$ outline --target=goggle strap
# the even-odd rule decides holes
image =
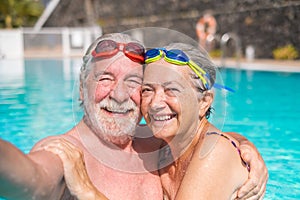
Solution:
[[[189,60],[189,63],[192,65],[199,71],[204,75],[208,74],[199,66],[193,61],[191,60]]]
[[[202,74],[199,73],[196,68],[192,65],[188,65],[196,74],[201,80],[203,84],[204,84],[207,89],[209,89],[209,88],[208,84],[206,80],[202,75]]]
[[[203,76],[201,75],[203,74],[200,74],[196,67],[197,66],[194,62],[195,65],[194,65],[189,62],[180,61],[175,59],[171,59],[165,56],[164,57],[164,58],[167,62],[178,65],[185,65],[187,64],[196,74],[201,80],[202,82],[206,87],[207,89],[208,87],[208,86],[207,82]]]
[[[223,89],[227,90],[231,92],[235,92],[235,90],[233,90],[233,89],[226,86],[221,85],[217,83],[214,83],[213,87],[219,89]]]
[[[191,60],[189,61],[190,65],[191,65],[196,69],[202,73],[205,77],[207,77],[208,80],[210,80],[210,78],[209,74],[204,71],[201,67]],[[208,86],[207,82],[206,83]]]

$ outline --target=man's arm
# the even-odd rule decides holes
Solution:
[[[58,195],[62,195],[64,182],[62,181],[63,173],[62,163],[57,156],[49,152],[44,151],[34,152],[27,155],[10,143],[0,139],[0,156],[1,154],[0,163],[0,197],[4,197],[7,199],[21,200],[26,199],[58,199]]]
[[[244,161],[248,163],[250,167],[250,171],[248,179],[243,186],[239,189],[238,194],[239,199],[247,199],[251,197],[251,198],[256,199],[263,199],[266,190],[266,186],[268,179],[268,171],[264,161],[262,157],[253,143],[252,143],[243,136],[239,134],[232,132],[228,132],[229,135],[239,141],[240,146],[239,147],[241,151],[241,155]]]

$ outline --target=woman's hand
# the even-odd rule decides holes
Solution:
[[[254,144],[241,135],[233,132],[228,132],[227,134],[236,139],[239,143],[239,147],[241,151],[241,155],[243,160],[250,166],[250,170],[248,179],[241,188],[238,189],[237,198],[238,199],[263,199],[264,195],[265,195],[267,182],[269,177],[268,170],[264,161]]]
[[[242,159],[250,166],[250,170],[248,179],[241,188],[238,189],[238,195],[237,199],[249,199],[258,200],[263,199],[266,190],[266,186],[268,179],[268,171],[265,163],[262,157],[253,143],[252,143],[243,136],[239,134],[232,132],[230,132],[226,134],[228,134],[237,140],[238,140]]]
[[[266,186],[268,179],[268,171],[264,161],[254,144],[247,140],[240,142],[240,145],[241,155],[244,161],[250,165],[250,171],[248,180],[245,183],[239,190],[238,193],[238,199],[249,199],[251,196],[251,199],[263,199],[266,190]]]
[[[71,143],[64,139],[55,139],[42,145],[42,148],[47,151],[49,151],[59,156],[63,163],[64,171],[64,177],[67,185],[72,195],[76,196],[80,200],[97,200],[108,199],[101,193],[100,193],[90,180],[85,166],[83,154],[81,150]]]

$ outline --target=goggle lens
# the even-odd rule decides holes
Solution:
[[[102,40],[97,44],[96,48],[92,51],[92,55],[95,59],[99,60],[108,58],[112,57],[118,53],[120,51],[121,51],[129,58],[133,61],[135,62],[144,63],[144,53],[145,51],[143,46],[137,43],[131,42],[126,44],[120,43],[118,43],[112,40]]]
[[[95,49],[92,53],[93,57],[96,58],[107,58],[111,57],[117,53],[119,51],[117,43],[111,40],[103,40],[98,43]]]
[[[167,58],[181,62],[183,64],[187,64],[189,60],[189,59],[185,53],[180,50],[176,49],[172,49],[168,51],[166,51],[166,56]]]

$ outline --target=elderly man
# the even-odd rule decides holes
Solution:
[[[97,189],[110,199],[162,199],[162,189],[157,170],[159,155],[159,149],[162,144],[160,140],[153,138],[151,132],[145,127],[136,127],[140,119],[140,91],[143,77],[142,67],[144,50],[142,45],[125,34],[110,34],[98,38],[90,47],[85,55],[80,77],[80,97],[84,110],[84,115],[82,119],[73,129],[62,135],[45,138],[37,144],[27,156],[8,142],[0,140],[0,196],[10,199],[73,199],[68,190],[65,183],[62,163],[59,157],[50,152],[42,150],[42,146],[58,138],[63,138],[79,147],[83,152],[88,175]],[[244,189],[245,193],[253,197],[260,198],[264,194],[267,177],[267,171],[263,161],[259,154],[249,141],[242,149],[247,155],[251,166],[250,178]]]

